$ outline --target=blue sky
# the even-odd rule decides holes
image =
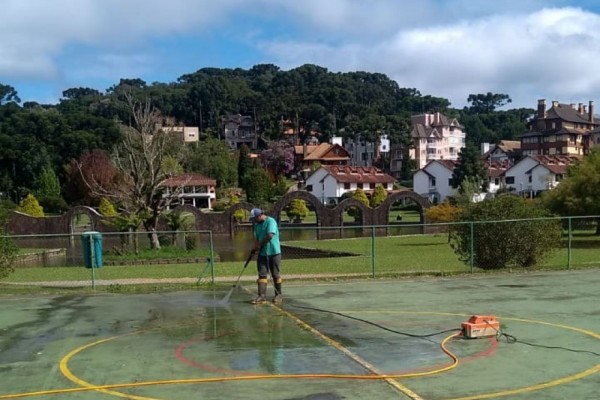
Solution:
[[[182,75],[206,67],[249,68],[258,63],[272,63],[286,70],[308,63],[320,65],[334,72],[361,71],[384,73],[404,87],[416,88],[423,94],[448,98],[454,107],[464,107],[469,93],[507,93],[513,100],[511,107],[535,107],[539,98],[575,103],[600,100],[600,1],[544,0],[236,0],[0,0],[0,82],[15,87],[23,101],[57,102],[65,89],[76,87],[91,87],[103,92],[123,78],[140,78],[148,82],[174,82]]]

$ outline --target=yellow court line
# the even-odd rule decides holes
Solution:
[[[534,385],[490,393],[479,394],[472,396],[462,397],[447,399],[445,400],[470,400],[485,399],[497,397],[501,397],[535,391],[552,387],[567,383],[584,378],[595,373],[600,372],[600,364],[593,367],[575,374],[554,380]],[[497,317],[498,319],[519,322],[544,325],[573,331],[587,335],[600,340],[600,334],[587,330],[566,325],[550,323],[544,321],[510,317]],[[347,313],[375,313],[380,314],[384,313],[393,314],[403,314],[430,315],[434,314],[452,316],[468,316],[470,315],[455,313],[445,313],[410,311],[392,311],[388,310],[350,311],[346,310],[340,312]]]
[[[311,326],[293,314],[280,307],[276,307],[279,311],[279,312],[289,317],[302,327],[320,338],[362,366],[369,371],[380,376],[382,375],[374,366],[349,350],[338,342],[327,336],[315,328]],[[414,400],[423,400],[419,395],[400,383],[390,378],[383,378],[389,384]]]
[[[106,389],[101,389],[96,386],[84,380],[79,378],[72,373],[68,367],[68,363],[71,358],[77,354],[89,348],[115,339],[119,337],[127,336],[133,334],[133,333],[125,335],[112,337],[100,340],[77,348],[68,353],[60,362],[60,370],[66,378],[83,387],[87,388],[108,394],[129,399],[140,400],[159,400],[154,398],[140,396],[130,395],[119,392]]]
[[[284,379],[344,379],[363,380],[394,379],[427,376],[450,370],[458,365],[458,358],[446,349],[446,343],[458,334],[450,335],[443,340],[441,346],[443,351],[453,359],[453,363],[446,367],[436,370],[420,373],[388,375],[384,374],[378,375],[319,374],[254,375],[250,376],[181,379],[102,385],[93,385],[76,377],[69,369],[67,365],[70,359],[80,352],[97,345],[122,337],[140,333],[145,331],[138,331],[123,335],[102,339],[80,347],[72,351],[60,360],[61,372],[74,382],[85,387],[0,395],[0,399],[11,399],[35,396],[96,390],[109,394],[132,399],[156,399],[125,394],[107,389],[129,388],[160,385],[205,383],[249,380]],[[446,400],[471,400],[505,396],[543,389],[578,380],[600,371],[600,364],[576,374],[555,380],[522,388],[513,389],[492,393],[485,393],[473,396],[456,398]],[[539,324],[566,329],[581,333],[600,339],[600,335],[594,332],[574,327],[527,319],[505,317],[500,319]],[[463,316],[468,314],[425,312],[416,312],[394,311],[393,313]],[[312,327],[298,319],[301,325],[312,331]],[[324,339],[337,343],[323,334]],[[378,313],[391,313],[388,309]],[[368,313],[373,311],[355,311],[354,312]],[[322,334],[314,329],[315,334]],[[348,350],[340,345],[342,349]]]

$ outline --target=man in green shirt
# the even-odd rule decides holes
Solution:
[[[258,281],[258,296],[250,303],[257,304],[262,304],[266,303],[266,299],[268,276],[270,272],[273,281],[275,295],[272,301],[275,304],[282,304],[282,291],[281,287],[282,281],[280,274],[281,258],[281,251],[278,226],[275,219],[267,215],[260,208],[255,208],[251,210],[250,220],[254,223],[253,228],[255,241],[253,251],[258,253],[257,261]]]

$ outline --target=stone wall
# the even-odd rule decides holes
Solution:
[[[343,226],[343,214],[350,207],[358,207],[361,212],[361,217],[357,224],[364,226],[387,225],[391,206],[397,201],[406,198],[415,202],[420,208],[420,222],[425,224],[424,210],[432,205],[429,200],[411,191],[404,191],[396,192],[388,196],[382,205],[373,209],[351,198],[343,200],[333,208],[329,208],[323,205],[318,198],[305,191],[295,191],[286,194],[275,203],[270,210],[264,210],[279,221],[280,216],[285,214],[285,209],[293,199],[301,199],[311,205],[315,212],[317,221],[316,226],[324,228]],[[77,206],[60,216],[44,217],[34,217],[18,212],[13,212],[7,227],[7,233],[14,235],[68,234],[81,233],[82,227],[75,224],[78,213],[89,216],[90,224],[82,229],[103,232],[115,232],[114,228],[103,222],[104,218],[95,210],[89,207]],[[195,221],[192,230],[205,231],[222,234],[224,233],[232,235],[237,229],[248,227],[249,223],[245,221],[237,222],[233,216],[238,209],[249,210],[256,206],[249,203],[240,202],[221,213],[212,212],[206,213],[190,205],[177,206],[173,211],[178,213],[185,212],[193,214]],[[159,223],[159,230],[166,231],[170,230],[164,220]]]

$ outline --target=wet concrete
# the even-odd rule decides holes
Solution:
[[[152,385],[117,389],[121,393],[156,399],[222,398],[312,400],[409,398],[398,388],[384,381],[357,378],[374,374],[369,365],[384,374],[403,374],[437,370],[447,367],[452,361],[439,347],[449,332],[425,338],[407,337],[456,329],[473,314],[496,315],[504,332],[524,341],[539,345],[599,351],[600,321],[597,317],[600,297],[594,285],[599,271],[528,274],[528,287],[513,287],[523,276],[490,276],[286,284],[284,288],[285,302],[281,310],[270,305],[256,307],[247,303],[254,289],[233,291],[229,302],[222,303],[227,289],[145,294],[4,298],[0,305],[0,397],[38,391],[57,390],[56,398],[105,399],[116,395],[91,391],[69,394],[59,391],[83,385],[68,381],[58,365],[62,362],[76,378],[94,385],[145,382]],[[535,399],[596,398],[599,370],[577,379],[571,377],[600,365],[600,356],[499,341],[492,338],[476,340],[453,339],[446,346],[460,361],[457,367],[432,375],[397,379],[400,385],[427,399],[449,399],[515,391],[502,399]],[[191,383],[157,384],[181,379],[196,379]],[[541,391],[530,388],[547,383]],[[344,379],[334,379],[331,375],[346,375]],[[210,382],[214,378],[227,378],[221,382]],[[315,309],[331,310],[340,316]],[[284,374],[286,379],[272,378]]]

